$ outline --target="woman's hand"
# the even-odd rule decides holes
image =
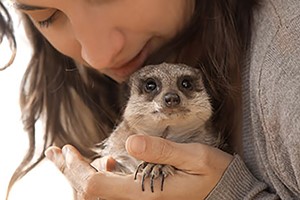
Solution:
[[[171,165],[181,170],[177,172],[174,176],[167,177],[164,184],[164,190],[160,192],[160,180],[156,180],[154,184],[154,194],[150,189],[150,183],[146,179],[145,186],[145,191],[141,191],[141,176],[135,181],[133,175],[124,176],[115,174],[108,171],[102,171],[98,172],[88,163],[83,158],[74,147],[67,145],[61,150],[56,147],[50,147],[46,152],[46,156],[53,161],[66,177],[82,199],[90,200],[97,199],[108,199],[106,200],[121,199],[132,200],[141,199],[145,200],[150,199],[162,199],[166,200],[185,199],[194,200],[204,199],[213,189],[219,181],[228,166],[234,157],[220,150],[206,145],[198,144],[182,144],[171,142],[167,140],[155,137],[134,135],[128,138],[126,145],[127,151],[133,156],[144,161]],[[113,162],[110,158],[103,161],[108,163],[106,168],[113,169]]]

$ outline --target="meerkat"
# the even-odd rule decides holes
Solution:
[[[179,143],[202,143],[216,147],[221,147],[223,143],[219,134],[214,131],[211,124],[212,108],[209,96],[204,86],[200,70],[183,64],[173,64],[164,63],[157,65],[149,65],[144,67],[133,74],[129,79],[128,85],[130,89],[130,95],[121,122],[115,129],[108,139],[104,141],[98,151],[100,156],[110,156],[117,161],[115,171],[127,174],[131,174],[135,173],[135,180],[138,173],[142,172],[142,190],[145,191],[144,182],[146,178],[150,177],[150,183],[151,191],[154,191],[153,183],[156,178],[161,177],[161,190],[163,190],[164,179],[169,175],[172,175],[177,171],[173,166],[142,162],[129,155],[125,148],[125,143],[128,137],[135,134],[155,136],[164,138]]]

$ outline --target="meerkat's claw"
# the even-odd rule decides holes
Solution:
[[[161,191],[163,191],[163,187],[165,179],[166,176],[164,175],[162,175],[161,180]]]
[[[142,179],[142,184],[141,185],[143,193],[145,190],[145,186],[144,185],[145,179],[147,175],[148,174],[143,174]]]
[[[154,193],[154,181],[155,177],[156,176],[152,175],[150,181],[151,192]]]
[[[145,162],[143,162],[139,164],[135,172],[134,179],[135,181],[137,178],[138,173],[144,169],[147,165],[149,163]]]
[[[169,165],[163,165],[161,169],[161,191],[163,191],[165,179],[168,175],[174,175],[175,171],[175,168],[173,166]]]
[[[145,179],[149,177],[150,177],[150,186],[151,192],[154,192],[154,180],[158,178],[159,177],[161,177],[161,191],[163,191],[165,178],[169,175],[173,175],[175,171],[175,168],[169,165],[154,164],[152,163],[142,162],[137,168],[134,178],[136,181],[138,172],[142,172],[142,178],[141,183],[142,191],[145,191]]]

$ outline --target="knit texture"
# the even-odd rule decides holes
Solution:
[[[300,0],[264,0],[259,9],[255,11],[252,43],[246,66],[242,74],[243,86],[243,159],[236,155],[220,181],[207,198],[210,199],[300,199]]]

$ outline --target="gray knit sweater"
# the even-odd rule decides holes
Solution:
[[[248,64],[243,73],[243,158],[236,156],[218,184],[207,198],[208,199],[295,199],[300,199],[300,0],[263,0],[261,7],[255,11],[254,25],[251,51],[248,60]]]

